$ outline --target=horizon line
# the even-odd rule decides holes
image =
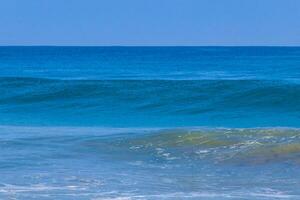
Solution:
[[[0,47],[297,47],[295,48],[300,47],[300,45],[52,45],[44,44],[38,45],[40,44],[35,44],[33,45],[0,45]]]

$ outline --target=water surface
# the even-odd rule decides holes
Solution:
[[[298,174],[300,167],[300,48],[276,47],[0,47],[0,198],[7,199],[299,199],[300,178]]]

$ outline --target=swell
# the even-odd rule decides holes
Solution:
[[[267,123],[258,125],[272,126],[273,123],[285,116],[290,124],[278,123],[273,126],[300,126],[296,121],[300,116],[300,84],[286,81],[246,80],[62,80],[27,78],[0,78],[0,114],[3,119],[7,119],[7,123],[2,120],[3,124],[9,124],[13,117],[25,118],[27,114],[31,118],[52,117],[50,121],[65,121],[67,126],[70,121],[75,121],[84,118],[82,126],[86,121],[88,125],[118,125],[113,123],[115,119],[139,122],[138,118],[150,121],[154,120],[153,126],[159,117],[161,125],[174,126],[171,121],[178,125],[186,123],[186,126],[193,125],[215,125],[211,122],[240,118],[242,123],[247,118],[251,120],[255,118],[261,121],[265,119]],[[39,123],[43,123],[43,120],[39,119]],[[227,125],[222,123],[218,125]]]

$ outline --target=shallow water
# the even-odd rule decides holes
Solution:
[[[176,47],[170,48],[151,47],[0,47],[0,199],[183,199],[300,199],[300,125],[299,121],[300,117],[300,48],[287,48],[247,47],[240,48],[210,47]]]
[[[207,199],[277,199],[298,199],[300,195],[299,191],[300,181],[299,173],[300,165],[300,129],[271,128],[265,129],[214,129],[202,128],[180,129],[116,129],[51,127],[51,128],[1,127],[1,174],[0,197],[6,199],[75,199],[181,199],[185,198],[196,199],[202,198]]]

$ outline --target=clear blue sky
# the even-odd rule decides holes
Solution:
[[[0,0],[0,45],[296,45],[300,46],[300,0]]]

